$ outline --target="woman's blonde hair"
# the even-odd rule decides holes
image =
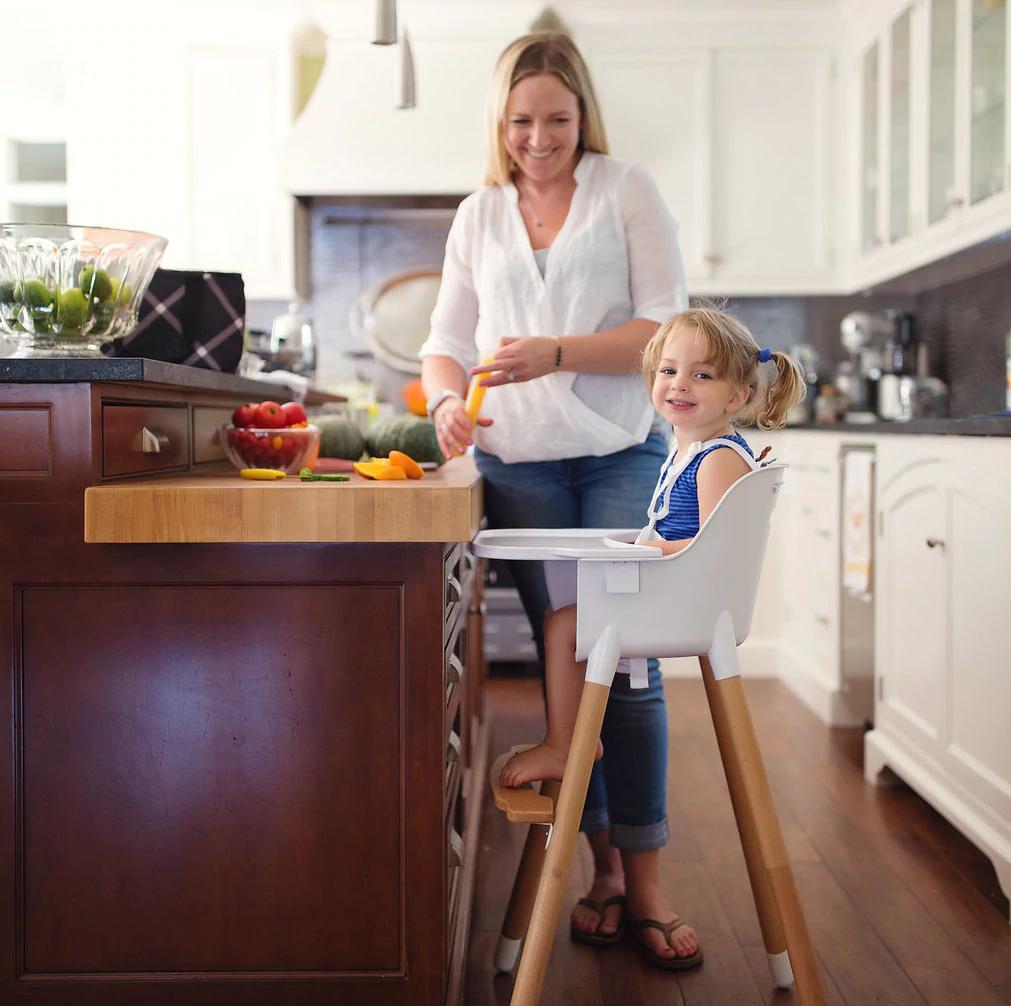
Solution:
[[[609,152],[607,141],[596,97],[588,70],[581,54],[569,36],[559,32],[542,31],[529,34],[516,39],[503,50],[495,67],[487,108],[486,130],[487,158],[485,185],[504,185],[509,183],[514,165],[505,147],[503,125],[508,97],[513,87],[527,77],[546,73],[555,75],[578,99],[580,118],[580,136],[579,149],[605,154]]]
[[[763,430],[777,429],[784,425],[788,411],[806,395],[806,383],[798,365],[787,353],[771,350],[768,362],[775,364],[775,373],[766,375],[759,359],[760,347],[748,329],[736,318],[716,307],[696,307],[678,313],[666,321],[651,338],[643,351],[643,373],[648,386],[652,387],[663,356],[663,348],[668,337],[684,326],[695,327],[709,346],[708,363],[712,366],[717,377],[733,385],[746,386],[749,390],[748,400],[733,418],[735,425],[754,425]]]

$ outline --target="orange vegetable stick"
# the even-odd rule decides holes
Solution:
[[[475,423],[479,414],[487,388],[479,383],[483,379],[489,375],[482,373],[474,376],[471,380],[465,404],[465,410],[471,423]],[[486,364],[493,361],[494,357],[487,357],[481,360],[481,364]]]

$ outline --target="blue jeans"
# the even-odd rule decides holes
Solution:
[[[486,513],[490,527],[589,527],[628,528],[644,526],[651,493],[668,450],[663,436],[653,432],[643,444],[601,457],[590,456],[564,460],[505,464],[496,456],[475,448],[475,463],[484,480]],[[610,829],[611,845],[630,852],[647,851],[664,846],[668,837],[666,809],[667,719],[658,660],[649,660],[649,687],[630,690],[628,675],[616,674],[601,731],[605,757],[593,767],[580,829],[589,832]],[[543,620],[549,605],[541,562],[517,561],[509,564],[533,631],[542,668],[544,659]]]

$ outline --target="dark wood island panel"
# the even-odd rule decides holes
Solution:
[[[27,442],[2,456],[23,464],[0,472],[0,591],[10,632],[0,633],[0,659],[7,675],[0,711],[9,731],[0,758],[0,1002],[116,1006],[120,1004],[441,1004],[459,993],[459,953],[471,897],[465,881],[476,852],[472,765],[480,760],[480,661],[472,642],[481,633],[475,574],[462,545],[450,542],[296,544],[83,544],[83,489],[110,481],[103,471],[102,404],[223,409],[249,394],[81,383],[0,386],[0,439],[13,433]],[[198,469],[190,443],[186,470]]]

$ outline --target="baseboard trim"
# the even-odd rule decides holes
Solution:
[[[804,671],[797,661],[786,651],[781,650],[778,655],[777,663],[778,677],[821,721],[830,726],[863,726],[863,720],[854,714],[837,686]]]

